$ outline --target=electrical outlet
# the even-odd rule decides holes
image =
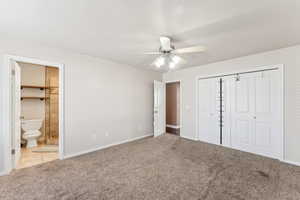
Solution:
[[[96,133],[93,133],[92,135],[92,139],[95,140],[96,140],[97,136]]]
[[[109,136],[109,132],[105,132],[105,136]]]

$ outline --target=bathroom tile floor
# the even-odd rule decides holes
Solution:
[[[45,145],[39,145],[38,147],[28,148],[22,148],[21,151],[21,158],[17,166],[17,170],[18,169],[29,167],[47,162],[49,162],[55,160],[59,158],[58,152],[32,152],[34,151],[44,146]]]

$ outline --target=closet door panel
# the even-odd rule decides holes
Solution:
[[[255,121],[254,124],[254,141],[253,141],[255,146],[259,148],[270,148],[271,143],[272,145],[271,138],[271,128],[269,124],[269,123],[257,121]]]
[[[204,79],[198,81],[198,116],[198,128],[199,132],[198,134],[199,140],[209,143],[216,144],[220,144],[219,122],[219,117],[217,100],[218,102],[217,94],[218,88],[217,90],[218,85],[217,84],[218,80],[216,79]]]
[[[251,144],[251,125],[250,120],[238,118],[238,119],[235,120],[235,123],[237,135],[237,139],[240,144],[242,147]]]
[[[280,106],[280,79],[278,71],[272,70],[273,71],[258,72],[246,74],[240,77],[239,81],[235,81],[232,83],[231,90],[233,98],[231,98],[231,116],[230,114],[231,122],[231,144],[233,148],[253,153],[280,159],[282,144]]]
[[[276,119],[280,118],[280,100],[279,102],[280,97],[279,92],[280,92],[280,88],[278,76],[278,72],[273,70],[273,71],[262,72],[256,73],[254,78],[255,94],[255,107],[253,123],[254,128],[253,137],[253,143],[254,153],[276,158],[280,157],[279,153],[281,148],[280,141],[282,140],[280,132],[281,129],[280,122]]]
[[[249,152],[252,152],[252,144],[251,144],[253,140],[252,136],[253,130],[252,122],[253,118],[254,102],[254,97],[253,78],[249,74],[239,76],[239,79],[236,79],[236,77],[232,77],[233,81],[231,82],[232,84],[230,88],[232,93],[231,104],[231,144],[233,148]]]
[[[236,100],[235,107],[236,113],[249,113],[250,111],[250,107],[249,102],[250,104],[250,98],[249,93],[251,81],[249,78],[246,78],[242,80],[236,82],[235,87],[235,91],[236,97],[235,95]]]

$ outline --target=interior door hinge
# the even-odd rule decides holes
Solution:
[[[12,149],[11,154],[14,155],[15,155],[15,149]]]
[[[15,70],[13,69],[11,73],[12,73],[13,77],[15,74]]]

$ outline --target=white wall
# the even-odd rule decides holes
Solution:
[[[153,106],[153,80],[161,80],[162,76],[160,73],[139,69],[101,59],[52,48],[41,47],[19,42],[11,42],[4,40],[0,42],[0,59],[3,60],[5,54],[9,54],[40,59],[65,64],[65,154],[66,156],[89,150],[98,147],[153,133],[153,122],[152,118]],[[1,133],[0,138],[0,174],[3,170],[4,164],[3,134],[9,133]],[[1,105],[4,98],[1,90]],[[3,61],[0,66],[3,70]],[[0,72],[2,79],[4,74]],[[108,135],[104,135],[107,131]]]
[[[203,75],[221,73],[232,72],[243,69],[247,70],[253,67],[265,66],[277,64],[284,64],[286,69],[285,74],[285,109],[286,123],[285,132],[286,136],[285,147],[285,158],[286,160],[300,163],[300,152],[299,148],[300,144],[300,80],[299,76],[300,74],[300,46],[296,46],[287,48],[239,58],[216,63],[185,69],[164,74],[164,80],[168,81],[175,80],[181,80],[182,94],[182,103],[183,107],[182,116],[182,122],[181,135],[185,137],[192,138],[196,138],[196,77]]]

